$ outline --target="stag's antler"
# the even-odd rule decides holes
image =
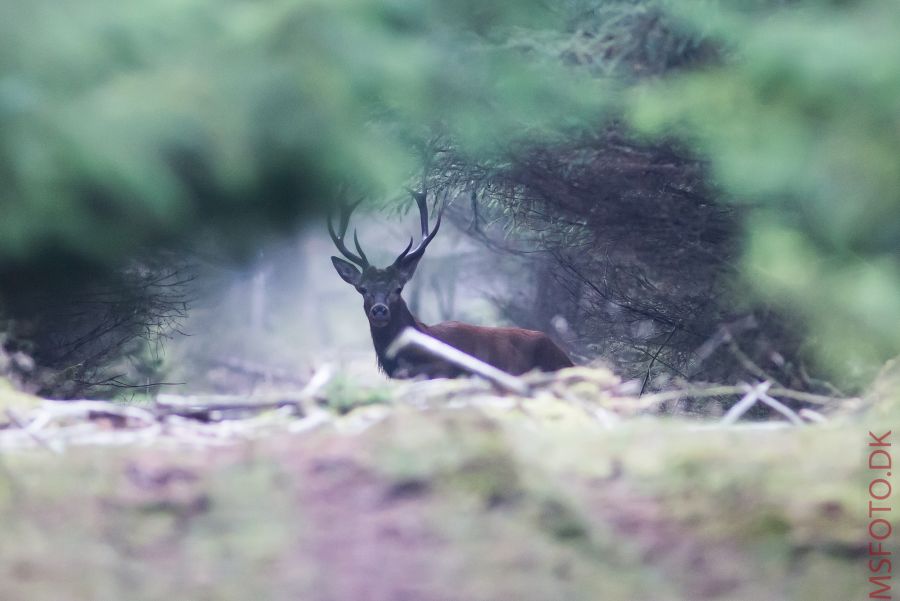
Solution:
[[[413,242],[412,238],[405,250],[399,255],[394,264],[398,266],[420,259],[427,247],[434,238],[439,229],[443,212],[443,205],[439,211],[437,219],[433,230],[429,234],[428,226],[427,191],[418,192],[411,190],[410,191],[417,204],[420,216],[421,231],[422,239],[415,249],[411,250]]]
[[[369,266],[369,262],[360,245],[356,231],[354,228],[354,242],[358,255],[350,251],[345,245],[344,240],[349,223],[350,216],[359,205],[363,201],[364,197],[360,197],[355,203],[350,204],[342,202],[339,209],[339,233],[336,232],[332,221],[333,213],[329,213],[327,223],[329,233],[337,249],[348,259],[363,269]]]

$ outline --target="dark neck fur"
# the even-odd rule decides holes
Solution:
[[[396,358],[390,360],[386,356],[386,350],[393,340],[407,327],[411,327],[417,330],[421,330],[423,326],[410,312],[405,302],[401,299],[398,307],[392,311],[391,321],[386,326],[379,328],[370,327],[373,342],[379,367],[390,377],[398,365]]]

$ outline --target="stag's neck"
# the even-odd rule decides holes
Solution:
[[[387,359],[386,352],[388,347],[405,328],[410,327],[420,331],[425,327],[412,314],[405,303],[401,300],[399,309],[393,312],[390,322],[385,326],[380,328],[370,327],[372,337],[379,367],[390,377],[398,365],[396,359]]]

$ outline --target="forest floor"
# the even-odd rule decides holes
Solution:
[[[817,407],[826,421],[798,426],[776,421],[722,424],[720,419],[662,416],[645,400],[628,396],[609,371],[581,369],[538,384],[529,399],[500,394],[478,380],[360,383],[337,374],[301,391],[250,399],[167,399],[153,407],[51,403],[0,388],[0,500],[0,598],[4,601],[135,600],[483,601],[850,600],[868,595],[868,432],[888,431],[900,405],[896,373],[885,376],[869,395],[850,408]],[[268,403],[268,410],[248,410],[247,404]]]

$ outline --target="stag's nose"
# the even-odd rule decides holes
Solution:
[[[373,305],[370,309],[370,314],[373,319],[381,320],[385,320],[389,318],[389,308],[384,303],[378,303]]]

